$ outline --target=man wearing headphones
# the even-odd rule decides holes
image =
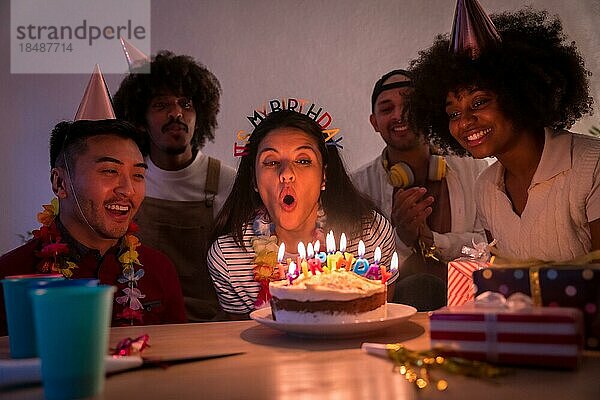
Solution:
[[[358,188],[370,196],[394,225],[396,234],[396,247],[400,257],[400,275],[395,298],[397,302],[414,305],[420,310],[433,310],[446,304],[447,261],[460,257],[462,246],[485,240],[483,230],[476,221],[476,210],[474,200],[474,182],[480,171],[487,166],[487,161],[450,156],[441,156],[421,133],[413,132],[407,123],[405,97],[412,85],[409,72],[402,70],[393,70],[380,78],[375,84],[371,98],[372,112],[369,122],[387,144],[381,155],[353,173],[352,178]]]

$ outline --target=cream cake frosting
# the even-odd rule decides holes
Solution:
[[[386,305],[387,286],[379,280],[370,280],[353,272],[342,269],[326,273],[305,276],[302,274],[290,284],[289,280],[271,282],[269,288],[272,296],[271,303],[273,318],[278,321],[289,323],[342,323],[368,319],[386,318]]]

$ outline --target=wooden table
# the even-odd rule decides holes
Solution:
[[[580,369],[573,371],[516,368],[513,373],[492,382],[453,375],[444,375],[450,385],[444,393],[429,389],[418,391],[393,369],[392,361],[366,354],[359,349],[363,341],[386,343],[402,342],[411,349],[427,349],[429,345],[427,313],[418,313],[408,322],[391,327],[372,336],[352,339],[322,340],[292,337],[250,321],[118,328],[111,329],[111,346],[123,338],[149,333],[151,347],[143,353],[149,357],[159,356],[170,357],[203,354],[209,352],[244,352],[244,354],[177,365],[164,369],[145,369],[123,373],[107,378],[103,399],[301,399],[463,399],[545,399],[600,399],[600,353],[586,352]],[[39,399],[43,397],[42,386],[34,386],[0,392],[0,399]],[[0,357],[8,358],[8,340],[4,336],[0,340]]]

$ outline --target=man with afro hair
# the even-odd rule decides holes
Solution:
[[[147,151],[149,155],[146,159],[148,165],[146,197],[137,218],[142,241],[166,253],[175,263],[184,294],[188,319],[192,322],[212,321],[221,319],[223,314],[219,307],[214,288],[206,267],[206,256],[209,236],[213,226],[213,220],[228,194],[235,176],[235,170],[216,159],[203,154],[201,150],[207,140],[213,141],[217,120],[221,90],[218,80],[206,67],[187,55],[176,55],[168,51],[160,51],[150,63],[150,74],[134,70],[122,82],[114,98],[116,116],[130,122],[145,133]]]

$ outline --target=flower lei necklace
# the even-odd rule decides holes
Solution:
[[[253,261],[253,272],[254,280],[260,283],[260,289],[254,305],[256,309],[268,306],[271,296],[269,290],[269,282],[284,279],[287,271],[283,270],[282,266],[278,265],[277,254],[279,249],[277,236],[275,234],[275,224],[269,222],[269,218],[265,210],[258,213],[253,222],[253,231],[255,236],[252,240],[252,246],[256,255]],[[315,240],[324,238],[323,230],[325,223],[325,216],[324,211],[320,208],[317,214],[317,220],[315,230],[313,235]]]
[[[50,204],[43,205],[43,211],[37,214],[37,219],[42,225],[39,229],[32,232],[33,236],[41,241],[42,247],[35,255],[43,259],[39,267],[40,272],[46,273],[53,272],[58,272],[68,279],[73,276],[73,270],[77,267],[76,263],[70,260],[70,250],[68,244],[62,242],[61,234],[56,224],[56,218],[59,213],[59,200],[55,197]],[[143,322],[143,307],[140,300],[146,296],[137,288],[138,282],[144,275],[144,270],[140,268],[135,269],[134,265],[143,266],[138,258],[139,254],[136,249],[140,244],[139,239],[132,234],[138,230],[137,226],[132,222],[122,240],[120,253],[118,259],[122,266],[122,275],[118,277],[118,282],[127,286],[121,290],[125,295],[116,297],[116,302],[124,307],[123,311],[117,314],[117,318],[128,319],[133,325],[134,319]]]

